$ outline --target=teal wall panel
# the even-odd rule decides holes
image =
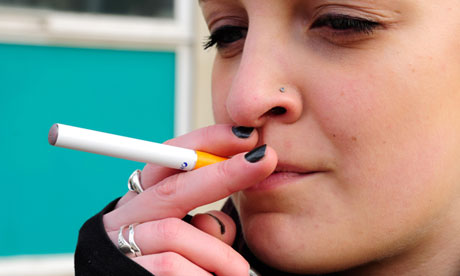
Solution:
[[[24,254],[44,254],[74,252],[79,227],[109,202],[127,191],[126,180],[134,169],[144,167],[140,163],[48,146],[47,133],[53,123],[61,123],[153,141],[161,142],[172,137],[174,128],[174,89],[175,55],[171,52],[132,51],[0,44],[0,169],[2,193],[0,203],[0,256]]]

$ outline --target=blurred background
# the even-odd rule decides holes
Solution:
[[[2,178],[3,195],[0,204],[0,275],[73,275],[73,257],[79,229],[86,220],[98,212],[107,204],[127,191],[126,181],[132,171],[144,166],[140,163],[48,146],[47,132],[53,123],[62,123],[152,141],[161,142],[194,129],[213,123],[210,95],[210,74],[214,52],[202,50],[203,39],[208,33],[196,1],[184,0],[0,0],[0,174]],[[203,208],[218,208],[221,203]]]

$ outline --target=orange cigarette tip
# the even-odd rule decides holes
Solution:
[[[198,151],[196,151],[197,155],[197,161],[194,169],[196,169],[209,165],[219,162],[227,160],[229,158],[226,158],[214,155],[209,153]]]

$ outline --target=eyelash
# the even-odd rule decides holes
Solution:
[[[357,33],[371,34],[376,28],[381,26],[380,23],[365,19],[362,18],[345,15],[331,14],[323,16],[318,19],[311,25],[310,29],[328,27],[335,31],[349,31]]]
[[[310,29],[318,29],[327,27],[336,32],[340,35],[340,31],[345,36],[351,32],[353,34],[363,34],[370,35],[377,28],[381,26],[380,23],[366,19],[346,15],[334,14],[328,14],[317,19],[310,27]],[[214,46],[218,49],[224,48],[230,44],[246,37],[248,29],[243,27],[227,25],[221,27],[216,30],[209,36],[208,36],[203,44],[205,50]]]
[[[214,31],[211,35],[207,37],[203,45],[205,50],[214,46],[215,46],[219,49],[224,47],[238,40],[246,37],[247,32],[247,28],[243,27],[227,25],[221,27]]]

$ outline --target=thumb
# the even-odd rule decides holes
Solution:
[[[236,230],[235,223],[231,217],[224,213],[220,211],[212,211],[202,214],[198,214],[193,217],[191,221],[191,224],[202,231],[209,234],[226,243],[232,245],[235,238]]]

